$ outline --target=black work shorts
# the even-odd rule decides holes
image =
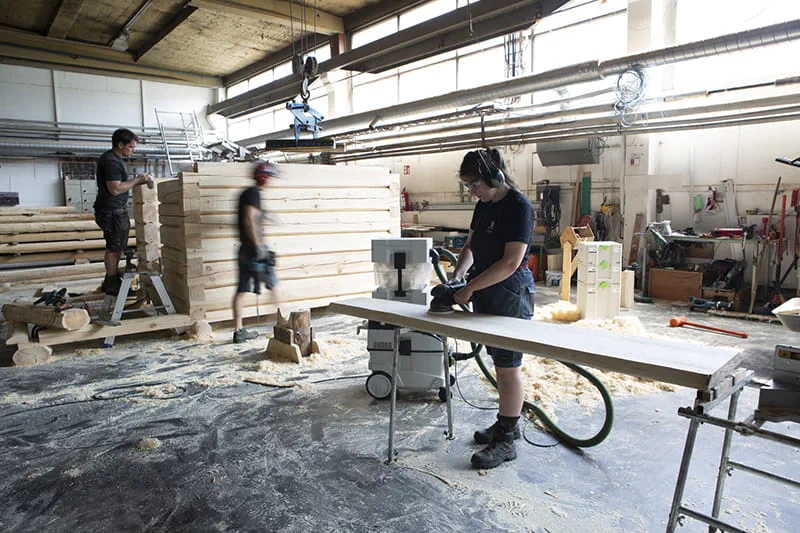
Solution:
[[[127,246],[130,228],[130,219],[127,210],[123,208],[116,208],[112,209],[103,209],[95,211],[95,220],[98,226],[103,230],[104,238],[106,242],[106,249],[112,252],[123,252]]]
[[[239,277],[237,289],[237,293],[253,293],[260,294],[262,282],[267,290],[272,290],[278,283],[277,277],[274,266],[267,266],[264,272],[258,272],[254,271],[253,264],[255,259],[253,256],[240,252],[238,258],[238,263]]]

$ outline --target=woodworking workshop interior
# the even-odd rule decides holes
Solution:
[[[795,533],[800,531],[800,34],[799,0],[0,0],[0,512],[0,533],[98,532],[499,532],[530,533],[709,532]]]

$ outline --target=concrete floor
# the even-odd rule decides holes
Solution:
[[[0,529],[6,531],[527,531],[537,532],[664,531],[688,422],[676,410],[691,403],[695,392],[687,389],[615,400],[615,426],[609,438],[594,448],[575,450],[561,445],[543,448],[520,443],[518,460],[480,474],[469,468],[469,456],[477,449],[469,439],[473,430],[490,423],[495,413],[473,409],[457,395],[454,404],[456,441],[445,440],[446,412],[433,393],[400,396],[396,438],[398,459],[392,467],[384,464],[388,430],[388,403],[374,400],[363,390],[368,358],[354,334],[358,321],[321,312],[314,319],[314,328],[322,337],[347,339],[356,348],[350,356],[324,367],[299,367],[286,379],[312,385],[282,389],[244,382],[240,378],[260,360],[265,341],[261,338],[241,347],[229,344],[227,329],[211,347],[168,335],[120,339],[113,350],[58,348],[61,359],[36,367],[0,369],[0,499]],[[751,531],[798,531],[800,491],[737,471],[728,480],[722,518]],[[651,332],[722,345],[740,345],[747,354],[745,366],[767,375],[774,343],[800,343],[800,338],[779,326],[692,315],[706,322],[747,331],[751,338],[743,340],[665,326],[670,316],[687,313],[686,308],[638,303],[634,311]],[[685,499],[695,509],[710,511],[722,433],[719,428],[701,427]],[[731,457],[800,480],[800,450],[736,435]],[[587,414],[581,406],[559,404],[559,422],[579,435],[587,435],[602,423],[602,408]],[[459,365],[461,393],[474,404],[491,404],[489,392],[468,363]],[[754,408],[758,391],[746,388],[739,409],[743,417]],[[144,395],[145,387],[169,383],[176,389],[158,399]],[[530,424],[526,429],[527,439],[547,445],[553,440]],[[141,452],[136,446],[144,436],[160,439],[161,448]],[[768,424],[768,428],[800,436],[796,423]],[[556,300],[553,289],[539,288],[537,305]],[[681,531],[706,531],[699,523],[687,520]],[[713,414],[724,417],[725,405]]]

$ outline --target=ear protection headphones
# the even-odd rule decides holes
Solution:
[[[476,151],[478,155],[478,169],[479,177],[490,187],[495,188],[499,187],[505,183],[505,177],[503,173],[492,160],[491,154],[488,149],[480,149]]]

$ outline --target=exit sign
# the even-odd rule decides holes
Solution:
[[[410,165],[404,165],[403,168],[403,174],[406,175],[410,175],[411,171]]]

